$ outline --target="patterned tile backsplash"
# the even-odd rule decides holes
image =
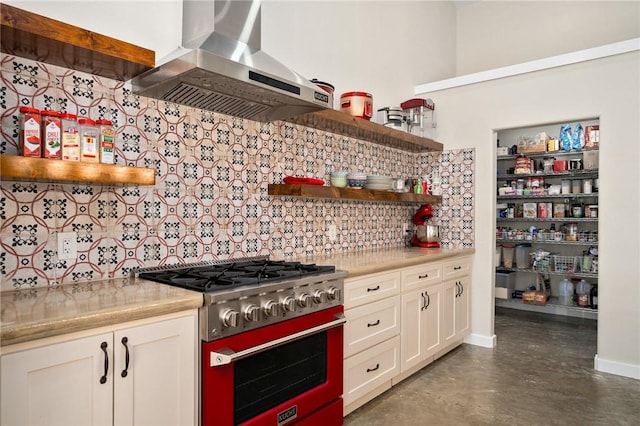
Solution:
[[[18,108],[22,106],[56,110],[97,119],[111,119],[117,129],[116,164],[156,169],[156,186],[133,186],[2,181],[0,199],[0,290],[36,287],[128,276],[132,268],[260,255],[282,258],[345,251],[404,246],[408,239],[403,227],[412,228],[411,219],[419,204],[273,197],[267,194],[267,183],[280,183],[286,175],[319,177],[327,180],[332,170],[361,170],[373,174],[409,177],[429,174],[439,169],[442,177],[443,203],[435,206],[433,222],[442,225],[442,244],[445,249],[474,246],[474,149],[415,154],[284,122],[260,123],[132,95],[129,84],[4,54],[0,56],[2,82],[0,86],[1,124],[0,154],[16,155],[18,151]],[[56,234],[69,231],[77,234],[78,260],[60,260],[57,256]],[[337,226],[337,239],[331,242],[326,235],[330,225]]]

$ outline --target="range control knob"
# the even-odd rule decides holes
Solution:
[[[328,300],[340,300],[342,296],[342,289],[331,286],[327,291]]]
[[[233,309],[227,309],[221,313],[220,318],[223,325],[223,326],[228,327],[237,327],[238,325],[239,316],[239,312]]]
[[[307,293],[301,293],[299,297],[298,298],[298,303],[301,307],[306,308],[310,306],[312,302],[311,295]]]
[[[287,296],[282,300],[281,304],[284,311],[289,312],[294,312],[296,309],[296,300],[291,296]]]
[[[268,317],[274,317],[278,315],[278,305],[275,301],[271,300],[268,300],[263,306],[263,310],[265,315]]]
[[[323,290],[320,289],[315,291],[313,295],[313,299],[316,304],[321,304],[326,302],[327,298],[327,293]]]
[[[260,310],[258,306],[252,304],[248,306],[247,306],[244,311],[244,316],[247,321],[252,322],[256,322],[259,320],[259,316]]]

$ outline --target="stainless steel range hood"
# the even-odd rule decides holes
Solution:
[[[261,0],[183,0],[183,24],[182,47],[170,55],[172,59],[136,77],[131,80],[134,93],[175,103],[264,122],[283,119],[332,107],[334,97],[272,58],[261,50]]]

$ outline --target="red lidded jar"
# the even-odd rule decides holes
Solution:
[[[61,153],[62,127],[61,114],[55,111],[46,111],[42,111],[42,132],[43,150],[42,154],[43,158],[56,159],[61,159]]]

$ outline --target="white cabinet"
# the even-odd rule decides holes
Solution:
[[[370,274],[360,278],[345,280],[345,316],[347,320],[344,330],[344,375],[343,398],[345,415],[391,387],[392,380],[400,371],[399,341],[400,327],[400,272]]]
[[[449,260],[430,262],[385,273],[381,273],[345,280],[345,315],[347,320],[344,331],[344,414],[346,415],[430,363],[462,341],[469,331],[469,300],[471,261],[471,256],[457,256]]]
[[[469,331],[469,301],[471,258],[466,255],[442,262],[434,262],[402,270],[401,297],[402,320],[401,339],[401,370],[403,374],[398,381],[409,376],[461,342]]]
[[[442,283],[437,283],[402,295],[402,323],[401,346],[401,371],[404,372],[430,358],[439,350],[442,344],[441,324],[442,308]]]
[[[51,424],[80,425],[193,425],[197,423],[197,318],[194,310],[189,314],[146,323],[124,324],[96,334],[85,333],[66,336],[54,343],[30,342],[27,347],[13,352],[9,346],[1,358],[1,424],[7,425]]]

